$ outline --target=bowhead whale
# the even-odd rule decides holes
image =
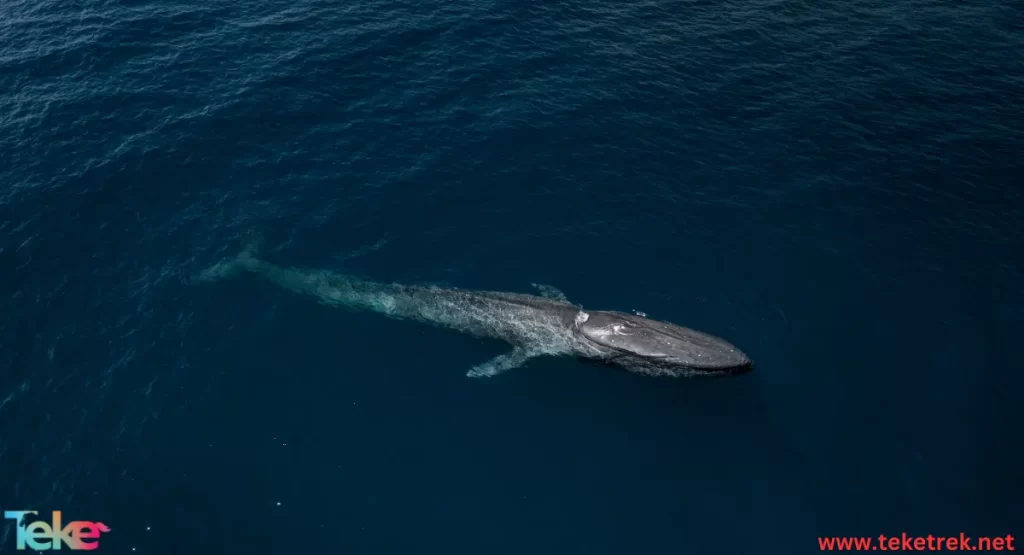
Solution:
[[[192,281],[209,282],[246,274],[260,276],[288,290],[312,296],[324,304],[368,310],[395,318],[430,323],[477,336],[499,339],[513,345],[511,350],[468,370],[469,377],[489,377],[520,366],[532,358],[545,355],[568,356],[604,363],[642,374],[662,376],[721,376],[747,372],[753,368],[753,362],[736,347],[720,338],[677,325],[623,312],[585,310],[573,304],[555,287],[533,284],[542,295],[470,290],[424,285],[384,284],[326,271],[309,271],[281,267],[258,258],[250,246],[234,257],[215,263],[194,277]]]

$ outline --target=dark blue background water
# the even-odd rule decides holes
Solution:
[[[227,2],[11,0],[0,9],[0,509],[64,510],[66,518],[102,520],[112,528],[99,548],[106,553],[748,553],[815,552],[818,534],[1024,534],[1020,341],[1024,325],[1024,131],[1024,14],[1019,3],[934,0],[617,2],[564,0]],[[542,359],[492,380],[467,380],[465,371],[508,347],[420,325],[331,309],[252,280],[191,287],[182,278],[237,250],[252,229],[264,234],[267,259],[283,264],[348,272],[379,280],[529,292],[531,282],[551,283],[588,308],[633,310],[724,336],[757,360],[755,373],[729,380],[657,380],[564,359]],[[0,546],[13,550],[14,533],[6,521]]]

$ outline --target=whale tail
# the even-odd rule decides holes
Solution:
[[[210,266],[194,275],[190,281],[194,283],[206,283],[218,281],[235,276],[243,272],[252,270],[259,261],[257,257],[261,240],[258,235],[250,235],[243,248],[239,253],[232,257],[226,258]]]

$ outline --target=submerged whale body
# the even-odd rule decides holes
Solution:
[[[653,320],[640,315],[609,311],[585,311],[569,302],[560,291],[550,286],[534,284],[542,296],[513,293],[468,290],[427,286],[377,283],[335,273],[284,268],[257,258],[250,247],[233,258],[216,263],[196,276],[195,281],[210,282],[244,274],[258,275],[286,289],[312,296],[324,304],[368,310],[392,317],[435,324],[477,336],[494,338],[512,344],[512,350],[472,368],[466,375],[473,377],[489,377],[522,365],[531,358],[547,355],[568,356],[609,364],[637,373],[665,376],[732,375],[752,370],[754,364],[743,352],[723,339],[670,323]]]

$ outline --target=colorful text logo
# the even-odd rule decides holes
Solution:
[[[62,543],[72,550],[96,550],[99,546],[98,540],[101,533],[111,531],[103,522],[73,521],[62,527],[61,511],[52,511],[52,525],[42,521],[36,521],[25,524],[27,515],[37,515],[39,511],[4,511],[4,519],[15,519],[17,532],[16,539],[18,550],[32,549],[37,551],[62,549]]]

